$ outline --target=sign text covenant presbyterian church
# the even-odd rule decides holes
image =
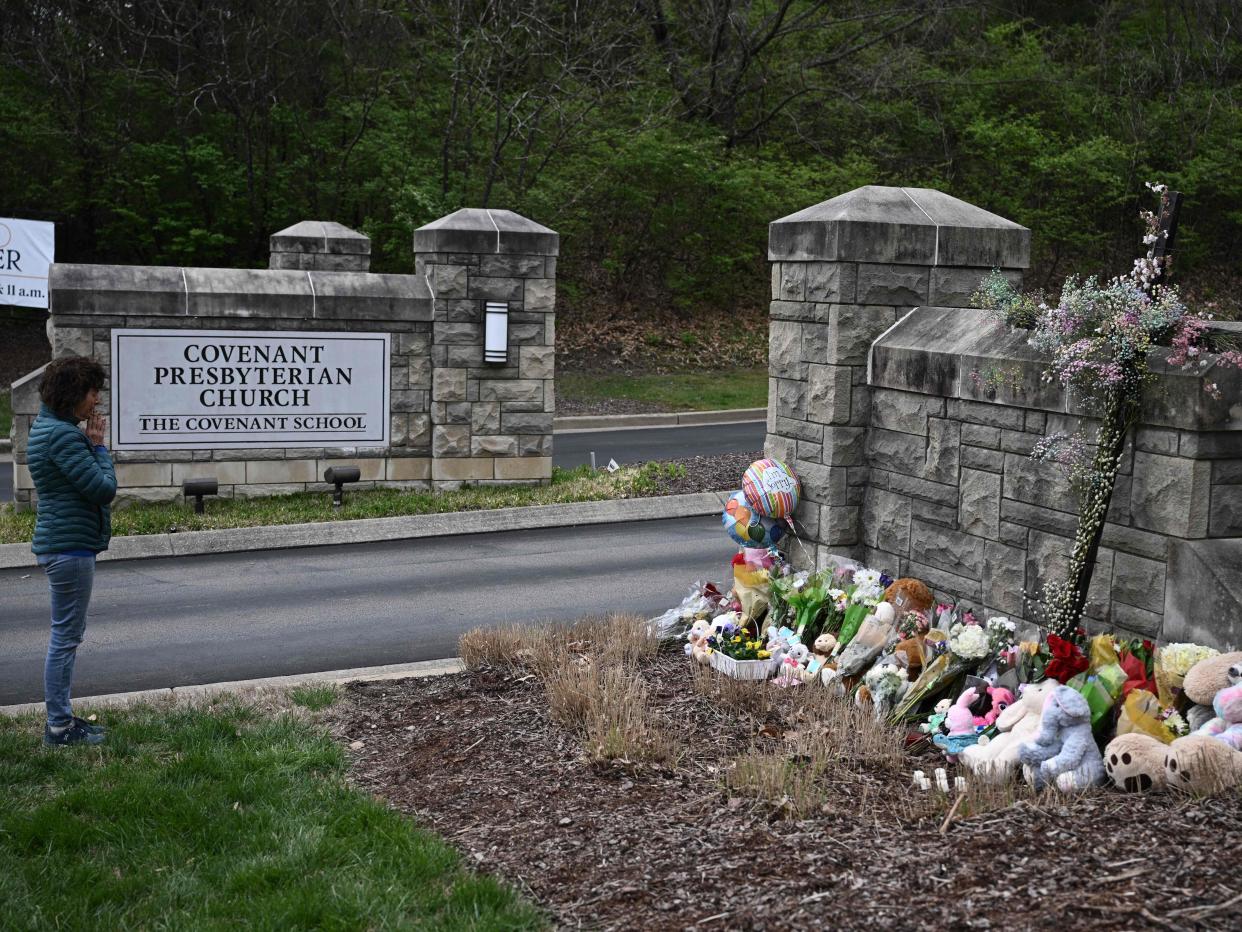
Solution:
[[[275,331],[116,330],[112,330],[112,442],[116,450],[201,449],[299,447],[387,446],[389,441],[389,335]]]

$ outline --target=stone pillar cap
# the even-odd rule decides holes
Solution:
[[[559,234],[554,231],[516,213],[507,210],[476,208],[463,208],[417,229],[414,234],[414,250],[416,254],[443,253],[514,254],[557,256],[559,252]]]
[[[293,253],[311,253],[341,255],[370,255],[371,247],[370,237],[332,221],[305,220],[273,234],[270,238],[270,248],[272,252]]]
[[[868,185],[859,188],[770,223],[768,260],[859,262],[1011,269],[1029,268],[1030,232],[1027,228],[935,189]]]

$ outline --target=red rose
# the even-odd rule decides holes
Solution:
[[[1049,634],[1047,640],[1048,646],[1053,658],[1045,666],[1045,677],[1058,680],[1062,684],[1066,683],[1076,675],[1087,670],[1089,666],[1089,661],[1077,645],[1054,634]]]

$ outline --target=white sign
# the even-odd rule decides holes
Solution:
[[[347,334],[323,332],[113,329],[112,334],[112,447],[117,450],[213,449],[384,446],[389,445],[389,334]]]
[[[12,305],[48,309],[48,270],[54,259],[54,223],[0,217],[0,305]]]

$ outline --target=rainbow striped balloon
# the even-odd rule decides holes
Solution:
[[[769,458],[753,462],[743,474],[742,489],[748,502],[758,514],[777,519],[785,518],[792,515],[798,504],[800,493],[800,482],[788,466],[778,459]]]

